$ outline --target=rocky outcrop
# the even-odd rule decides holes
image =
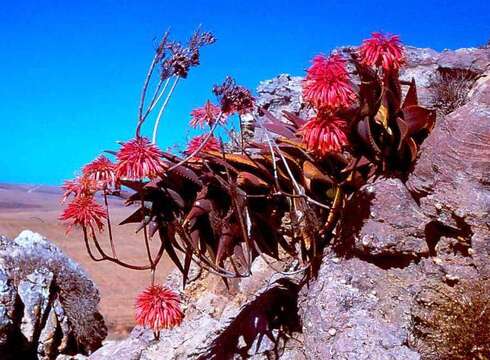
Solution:
[[[485,278],[489,276],[490,256],[490,146],[490,79],[487,72],[473,87],[465,105],[438,121],[436,127],[421,147],[421,154],[406,184],[399,179],[380,178],[365,186],[348,200],[340,228],[339,247],[344,258],[338,259],[331,254],[324,260],[317,280],[303,294],[300,307],[303,311],[303,326],[305,349],[308,359],[423,359],[427,350],[422,341],[408,341],[415,296],[436,284],[453,286],[463,280]],[[437,54],[432,51],[417,51],[421,56],[422,65],[414,65],[414,69],[418,67],[432,66],[434,57],[447,66],[488,66],[489,50],[472,49],[450,53]],[[465,59],[459,59],[457,53],[464,54]],[[423,72],[411,74],[420,77]]]
[[[416,296],[435,284],[451,287],[463,280],[476,279],[490,275],[490,181],[490,80],[489,76],[490,52],[488,48],[438,52],[433,50],[407,47],[407,66],[401,74],[407,80],[416,79],[422,104],[432,106],[431,84],[434,73],[440,69],[468,69],[482,75],[471,89],[465,105],[438,121],[434,130],[421,147],[421,155],[408,179],[379,178],[366,185],[348,199],[335,243],[326,253],[317,278],[300,288],[300,281],[277,274],[260,259],[256,260],[252,277],[229,282],[229,291],[208,277],[193,283],[183,296],[189,305],[182,327],[163,333],[159,341],[149,332],[137,327],[126,341],[107,345],[92,355],[91,359],[239,359],[341,359],[406,360],[425,359],[424,342],[412,341],[411,330]],[[258,103],[279,118],[284,110],[307,116],[301,105],[301,78],[281,75],[260,84]],[[255,135],[257,142],[263,140],[263,134],[256,129]]]
[[[409,330],[411,299],[419,290],[424,280],[425,274],[416,266],[410,266],[408,271],[397,269],[384,270],[374,265],[356,258],[341,261],[337,258],[330,256],[325,259],[317,280],[305,293],[305,300],[300,304],[303,311],[305,350],[308,359],[330,359],[417,360],[421,356],[407,346]]]
[[[444,256],[450,256],[451,252],[465,256],[470,256],[479,270],[490,275],[490,230],[489,226],[490,208],[490,72],[486,72],[473,88],[470,94],[468,103],[439,121],[432,134],[422,146],[421,155],[407,184],[418,200],[421,210],[431,218],[433,231],[431,235],[435,247],[446,248]],[[453,243],[446,246],[447,238],[454,238]]]
[[[99,294],[94,284],[79,266],[66,256],[54,245],[39,235],[28,231],[23,231],[14,241],[0,236],[0,359],[55,359],[59,354],[73,355],[79,353],[89,354],[100,346],[107,333],[102,316],[98,311]]]

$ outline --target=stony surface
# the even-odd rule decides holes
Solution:
[[[61,354],[90,353],[99,347],[106,334],[106,329],[102,318],[97,309],[99,297],[96,287],[79,266],[66,256],[54,245],[39,235],[25,230],[14,240],[0,237],[0,359],[15,359],[25,357],[43,359],[54,359]]]
[[[308,112],[302,107],[301,88],[302,77],[294,76],[287,74],[282,74],[272,79],[261,82],[257,88],[257,105],[271,112],[272,115],[287,122],[283,115],[283,111],[289,111],[307,118]],[[266,139],[263,131],[259,125],[256,125],[254,135],[254,140],[258,142],[262,142]],[[263,122],[264,120],[258,112],[255,116],[259,122]]]
[[[308,359],[336,359],[356,360],[360,359],[385,360],[413,360],[420,359],[420,355],[407,347],[411,300],[420,288],[425,276],[417,267],[412,266],[406,270],[396,269],[384,270],[374,265],[356,258],[339,262],[331,257],[325,259],[317,281],[309,288],[301,307],[304,311],[303,320],[303,327],[305,342],[305,349]]]
[[[471,92],[469,102],[440,121],[421,149],[421,155],[407,184],[419,199],[421,209],[433,222],[437,231],[434,235],[435,242],[444,237],[452,237],[457,239],[453,246],[453,250],[467,256],[471,255],[480,271],[490,274],[490,264],[488,260],[490,255],[490,182],[490,79],[488,71],[485,76],[479,80]]]
[[[355,252],[357,256],[368,258],[373,261],[385,261],[387,266],[404,266],[408,262],[429,255],[429,248],[425,238],[425,228],[431,220],[421,212],[417,204],[401,180],[395,178],[389,179],[382,178],[373,183],[365,185],[348,201],[344,212],[346,215],[341,225],[341,242],[353,246],[349,250]]]
[[[406,46],[407,60],[407,66],[403,68],[400,74],[401,79],[409,81],[413,78],[415,79],[418,87],[418,94],[420,103],[424,106],[432,106],[432,96],[430,86],[435,74],[438,69],[457,69],[470,70],[478,74],[485,72],[489,68],[490,60],[490,52],[488,48],[469,48],[454,50],[456,51],[447,50],[440,53],[428,48],[418,48]]]

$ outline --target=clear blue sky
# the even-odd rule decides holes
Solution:
[[[116,148],[114,141],[127,139],[133,135],[140,90],[144,75],[153,53],[153,40],[171,25],[174,37],[186,39],[199,23],[216,34],[219,42],[203,51],[202,65],[191,72],[190,77],[179,85],[160,131],[159,143],[162,148],[184,141],[188,135],[189,111],[211,96],[210,88],[229,74],[248,87],[255,88],[258,82],[284,72],[302,75],[312,56],[319,52],[327,52],[337,46],[358,43],[373,31],[384,31],[400,34],[404,43],[438,49],[476,46],[486,43],[490,36],[490,7],[487,1],[338,1],[273,1],[263,0],[233,1],[117,1],[113,0],[61,1],[46,0],[42,1],[3,0],[0,4],[0,129],[1,138],[0,182],[59,184],[64,179],[72,177],[77,169],[105,149]]]

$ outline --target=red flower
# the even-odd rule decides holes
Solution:
[[[161,151],[157,146],[153,144],[146,137],[138,137],[123,144],[117,155],[118,162],[116,168],[116,177],[137,180],[143,179],[147,177],[152,178],[163,172],[164,168],[161,159],[163,155]]]
[[[183,314],[180,308],[180,300],[178,295],[170,289],[160,285],[152,285],[138,295],[136,301],[136,320],[139,325],[153,329],[153,331],[158,332],[163,329],[172,328],[181,324],[183,318]]]
[[[191,113],[191,117],[190,125],[194,128],[198,126],[202,128],[205,124],[212,125],[216,120],[221,112],[221,108],[213,104],[208,100],[204,106],[199,108],[194,109]],[[226,121],[226,117],[223,113],[220,118],[220,121],[223,125]]]
[[[345,108],[349,106],[354,102],[356,98],[349,81],[349,75],[346,69],[344,60],[338,55],[334,54],[327,58],[323,55],[319,55],[314,58],[312,66],[307,70],[307,74],[303,84],[303,96],[306,101],[310,103],[318,109],[334,109]]]
[[[315,152],[322,156],[324,156],[332,152],[338,152],[342,151],[342,148],[348,144],[347,136],[346,135],[347,123],[342,119],[338,117],[325,114],[321,114],[316,117],[311,119],[304,125],[300,131],[304,142],[308,150]]]
[[[201,146],[202,142],[206,139],[207,135],[207,134],[198,136],[192,138],[190,142],[188,144],[187,149],[183,152],[188,155],[189,155],[193,153]],[[212,135],[208,140],[207,142],[201,150],[201,151],[205,152],[210,151],[218,151],[218,153],[221,149],[218,140]]]
[[[75,197],[90,195],[95,191],[95,183],[92,179],[82,176],[83,177],[78,177],[73,180],[66,180],[61,188],[64,190],[63,197],[61,202],[64,203],[71,194]]]
[[[105,156],[101,155],[83,168],[83,173],[84,177],[94,180],[103,189],[111,187],[115,184],[115,174],[116,166],[108,159]]]
[[[404,55],[404,51],[398,36],[395,35],[391,36],[386,36],[380,33],[373,32],[371,38],[364,40],[359,50],[360,58],[361,62],[369,66],[380,66],[385,70],[398,70],[405,62]]]
[[[66,222],[68,226],[67,232],[69,232],[73,226],[77,225],[86,228],[94,229],[94,224],[101,232],[103,228],[103,219],[107,219],[107,212],[94,200],[93,196],[78,196],[67,206],[59,218],[61,220]]]

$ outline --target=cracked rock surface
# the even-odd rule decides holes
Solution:
[[[0,236],[0,359],[38,359],[49,360],[59,358],[69,359],[80,353],[88,354],[99,347],[107,332],[102,316],[98,311],[99,294],[94,284],[77,264],[61,252],[57,247],[41,236],[26,230],[13,240]]]

